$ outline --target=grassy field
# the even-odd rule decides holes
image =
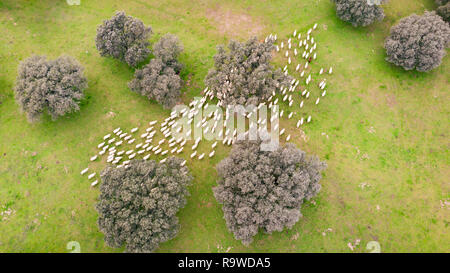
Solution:
[[[13,215],[0,219],[0,252],[68,252],[65,245],[70,241],[79,241],[82,252],[118,252],[123,250],[106,246],[96,224],[97,213],[94,207],[100,191],[78,173],[85,167],[103,135],[119,126],[129,129],[155,119],[163,120],[169,113],[157,104],[130,91],[126,84],[133,78],[133,70],[117,60],[100,57],[95,47],[96,26],[120,9],[142,20],[154,29],[153,42],[167,32],[175,33],[183,43],[185,49],[180,61],[187,65],[182,76],[188,83],[184,88],[183,101],[187,103],[204,89],[203,79],[213,63],[214,47],[233,38],[243,41],[253,34],[263,38],[270,33],[277,33],[279,37],[287,37],[295,29],[305,31],[317,22],[318,65],[334,66],[334,74],[329,80],[328,94],[317,107],[310,109],[314,121],[303,128],[306,136],[301,136],[293,120],[283,120],[298,147],[327,161],[328,165],[322,181],[322,190],[314,202],[309,202],[302,207],[303,218],[290,230],[269,235],[260,233],[249,247],[244,246],[227,230],[220,205],[216,202],[211,190],[217,178],[214,166],[227,155],[229,148],[219,147],[215,158],[187,163],[195,177],[187,206],[179,212],[181,230],[176,238],[161,245],[158,252],[260,252],[351,252],[347,244],[362,240],[353,252],[367,252],[366,245],[369,241],[379,241],[382,252],[449,252],[450,234],[449,179],[449,56],[445,58],[442,65],[430,73],[406,72],[386,62],[383,42],[391,26],[404,16],[436,8],[433,0],[391,0],[385,7],[386,19],[367,28],[354,28],[336,18],[333,4],[327,0],[225,1],[122,1],[118,0],[98,1],[81,0],[81,6],[69,6],[65,1],[43,0],[39,1],[1,0],[0,8],[0,211],[11,210]],[[13,88],[19,62],[33,54],[39,54],[54,58],[62,54],[74,56],[84,67],[89,84],[81,111],[53,122],[46,115],[40,123],[29,124],[14,100]]]

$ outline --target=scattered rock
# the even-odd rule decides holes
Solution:
[[[108,118],[112,118],[116,116],[117,115],[113,112],[111,111],[107,113],[106,117]]]
[[[347,245],[351,250],[352,252],[354,250],[354,246],[349,242]]]

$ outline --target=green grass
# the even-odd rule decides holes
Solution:
[[[96,224],[97,214],[94,207],[99,193],[79,172],[85,167],[103,135],[119,126],[129,129],[155,119],[163,120],[170,112],[129,90],[126,86],[134,71],[119,61],[100,57],[95,47],[96,26],[119,9],[141,19],[154,30],[153,42],[168,31],[178,35],[185,48],[180,60],[187,65],[182,77],[191,82],[184,90],[183,100],[187,103],[204,88],[203,80],[212,63],[216,45],[234,38],[245,40],[252,29],[259,28],[259,39],[272,32],[286,38],[295,29],[305,31],[317,21],[320,25],[317,33],[319,65],[333,65],[335,73],[329,79],[328,94],[317,107],[307,108],[313,116],[313,122],[305,127],[306,141],[301,137],[292,120],[283,120],[282,124],[293,134],[293,141],[300,148],[319,157],[329,163],[322,182],[322,190],[313,203],[309,202],[302,207],[303,217],[292,229],[267,235],[260,233],[249,247],[242,246],[226,228],[220,205],[215,201],[211,189],[216,183],[215,164],[226,156],[229,149],[220,146],[214,158],[187,163],[195,177],[187,206],[179,212],[181,228],[176,238],[161,245],[158,252],[219,252],[231,247],[231,252],[351,252],[346,243],[362,239],[355,252],[366,252],[365,245],[374,239],[380,243],[382,252],[449,252],[449,207],[441,208],[440,201],[449,200],[448,104],[449,58],[445,58],[441,66],[430,73],[407,72],[386,62],[382,44],[391,26],[404,16],[435,8],[433,0],[391,0],[385,7],[386,19],[366,28],[354,28],[336,18],[333,5],[328,1],[226,1],[158,1],[81,1],[81,6],[69,6],[63,1],[34,1],[2,0],[0,6],[0,206],[14,210],[15,214],[0,222],[0,252],[67,252],[66,245],[69,241],[79,241],[82,252],[121,252],[106,246]],[[45,115],[41,123],[29,124],[14,101],[13,88],[19,62],[33,54],[41,54],[53,58],[65,53],[74,57],[84,66],[89,85],[81,111],[53,122]],[[209,15],[212,11],[219,12],[229,11],[234,19],[244,14],[252,19],[250,23],[238,24],[239,28],[225,29]],[[322,232],[329,228],[334,229],[323,237]],[[360,183],[369,183],[370,187],[362,189]],[[103,165],[98,163],[94,165],[99,171]],[[107,117],[110,111],[115,113],[115,117]]]

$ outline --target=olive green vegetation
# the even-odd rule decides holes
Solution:
[[[82,252],[113,252],[124,251],[106,246],[96,224],[98,215],[94,207],[100,191],[78,172],[86,167],[103,135],[119,126],[126,129],[145,126],[149,120],[166,118],[170,111],[129,90],[127,84],[133,77],[133,69],[118,60],[100,57],[95,47],[96,26],[120,9],[153,27],[152,43],[168,32],[178,36],[185,48],[179,60],[186,65],[181,75],[187,83],[183,89],[183,101],[187,103],[204,89],[203,80],[212,64],[216,45],[226,43],[232,38],[244,41],[254,32],[261,40],[270,33],[277,33],[279,38],[287,38],[295,29],[305,31],[317,22],[319,26],[315,36],[318,42],[317,66],[334,67],[334,74],[328,77],[328,93],[317,106],[308,105],[313,121],[304,127],[305,137],[295,126],[295,120],[282,119],[282,124],[292,136],[292,140],[298,147],[327,161],[328,167],[321,182],[322,190],[314,200],[302,206],[303,217],[292,229],[267,235],[260,232],[249,247],[243,245],[227,230],[220,206],[213,197],[212,187],[216,185],[216,164],[228,154],[230,147],[219,146],[213,159],[189,160],[188,165],[194,177],[187,206],[178,213],[181,228],[177,238],[160,245],[159,252],[344,252],[352,252],[346,244],[361,240],[353,252],[367,252],[366,245],[369,241],[379,241],[382,252],[449,252],[449,190],[450,164],[448,148],[449,118],[449,56],[445,57],[441,66],[429,73],[407,72],[385,61],[384,40],[391,26],[404,16],[437,8],[432,0],[395,0],[385,5],[386,19],[365,28],[355,28],[337,18],[333,4],[329,1],[194,1],[93,1],[81,0],[80,6],[70,6],[64,1],[2,0],[0,7],[0,211],[13,210],[12,215],[0,217],[0,252],[68,252],[66,246],[69,241],[79,241]],[[50,116],[44,116],[40,123],[30,124],[15,102],[13,90],[19,62],[34,54],[45,55],[53,59],[63,54],[71,55],[84,66],[89,85],[80,111],[52,122]],[[106,164],[102,161],[89,166],[98,173]],[[198,148],[207,152],[207,143]],[[282,58],[274,58],[280,68]]]

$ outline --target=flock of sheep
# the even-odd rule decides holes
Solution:
[[[227,120],[231,117],[227,109],[224,119],[222,111],[213,111],[194,124],[194,116],[198,114],[200,110],[206,109],[215,98],[214,93],[206,87],[201,98],[197,98],[189,104],[189,108],[185,108],[180,111],[173,110],[170,116],[160,123],[156,120],[149,122],[145,132],[138,134],[139,128],[133,128],[128,132],[119,127],[104,136],[102,142],[96,146],[100,151],[89,159],[96,162],[103,156],[107,156],[106,163],[115,165],[119,168],[127,168],[129,161],[138,156],[147,161],[152,155],[165,157],[158,162],[163,163],[169,155],[177,155],[188,151],[191,159],[201,160],[206,157],[212,158],[215,154],[218,141],[213,142],[210,146],[210,152],[204,153],[197,152],[197,148],[203,137],[197,137],[190,148],[185,144],[192,144],[191,137],[192,133],[191,129],[181,132],[182,126],[178,119],[182,117],[186,119],[189,127],[193,124],[195,128],[201,129],[203,133],[214,133],[217,139],[222,139],[222,145],[232,145],[238,134],[236,128],[227,128]],[[274,91],[268,100],[268,108],[272,110],[270,122],[272,123],[276,114],[274,105],[278,105],[280,98],[283,102],[287,101],[289,108],[298,103],[301,110],[313,91],[307,90],[314,88],[310,84],[313,80],[313,71],[308,68],[311,61],[317,58],[316,48],[317,43],[311,33],[318,27],[316,23],[303,37],[296,29],[288,40],[277,43],[277,35],[270,35],[266,37],[265,42],[272,40],[278,53],[282,53],[288,63],[283,69],[284,73],[293,77],[289,87],[280,86],[277,95]],[[332,67],[326,69],[322,68],[316,73],[319,92],[315,104],[319,103],[321,97],[325,97],[327,82],[323,72],[333,73]],[[89,167],[81,170],[81,175],[87,174],[92,186],[98,185],[98,181],[96,171],[89,173]],[[260,127],[268,125],[267,119],[260,119],[256,122]],[[304,122],[304,117],[300,117],[295,125],[298,129]],[[294,110],[285,115],[290,119],[298,114]],[[300,79],[295,78],[296,72],[300,78],[305,78],[305,85],[300,86]],[[248,120],[249,129],[256,125],[253,121]],[[249,112],[244,118],[249,119],[253,112]],[[285,130],[283,127],[279,132],[280,136],[284,134]],[[311,122],[311,114],[306,118],[306,122]],[[285,137],[286,142],[291,140],[290,134]],[[263,101],[254,111],[265,105]],[[283,117],[284,111],[280,110],[279,117]],[[301,59],[297,57],[303,49]],[[216,106],[221,106],[223,102],[219,101]],[[297,58],[301,62],[293,63]],[[157,136],[159,130],[162,137]],[[184,159],[182,165],[187,164]],[[301,102],[295,102],[297,98]],[[222,126],[220,119],[224,121]]]

